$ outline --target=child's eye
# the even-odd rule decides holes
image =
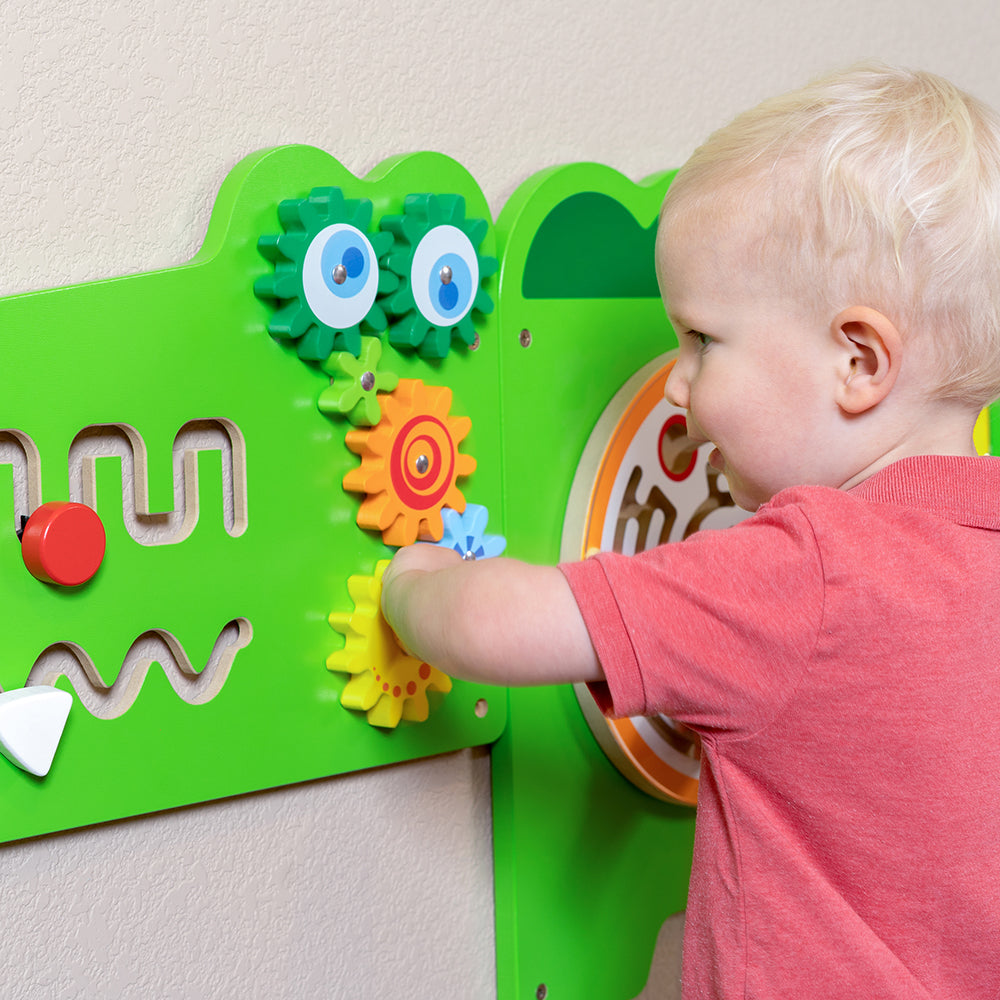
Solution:
[[[698,330],[689,330],[686,335],[696,343],[699,351],[703,352],[709,347],[712,342],[712,338],[708,335]]]

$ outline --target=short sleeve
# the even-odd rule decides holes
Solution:
[[[822,561],[809,520],[795,505],[761,509],[754,517],[726,530],[699,532],[683,542],[667,544],[631,557],[607,552],[560,567],[568,579],[606,676],[606,690],[597,685],[594,693],[603,710],[616,716],[665,714],[697,730],[741,734],[757,731],[777,713],[796,689],[816,644],[822,622],[824,587]]]

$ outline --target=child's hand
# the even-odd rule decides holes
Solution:
[[[431,573],[461,561],[459,554],[452,549],[426,543],[416,543],[401,548],[397,551],[382,577],[381,608],[383,616],[393,630],[398,644],[407,654],[419,657],[400,636],[395,622],[399,620],[399,592],[395,584],[402,575],[411,573],[422,574]]]
[[[432,544],[419,542],[399,549],[386,569],[383,578],[383,595],[393,579],[406,572],[414,571],[421,572],[433,572],[462,561],[457,552],[450,548]]]

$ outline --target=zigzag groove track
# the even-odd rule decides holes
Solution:
[[[148,630],[135,640],[126,654],[117,677],[111,685],[106,684],[86,650],[74,642],[58,642],[47,647],[37,659],[24,686],[52,685],[63,675],[70,681],[80,701],[91,714],[102,719],[113,719],[123,714],[132,706],[142,687],[149,669],[154,662],[159,663],[178,697],[189,704],[196,705],[207,703],[222,689],[236,656],[252,640],[252,628],[248,619],[238,618],[226,624],[220,631],[206,664],[200,672],[194,668],[183,646],[171,633],[160,629]]]
[[[205,419],[186,422],[177,433],[172,446],[174,510],[163,512],[149,511],[147,450],[142,434],[127,424],[102,424],[85,427],[74,437],[68,456],[69,499],[97,508],[96,460],[102,457],[117,457],[121,463],[123,520],[130,536],[141,545],[177,544],[189,536],[199,518],[197,455],[199,451],[219,451],[222,455],[224,520],[226,531],[235,538],[247,528],[246,448],[243,436],[236,424],[224,419]],[[13,465],[15,527],[41,503],[41,463],[38,449],[27,434],[10,428],[0,430],[0,463]]]

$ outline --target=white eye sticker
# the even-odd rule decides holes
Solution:
[[[476,251],[470,239],[458,227],[442,225],[431,230],[420,240],[413,254],[410,279],[415,305],[427,321],[437,327],[453,326],[466,316],[473,306],[479,286],[480,276]]]
[[[302,287],[309,309],[321,323],[337,331],[357,326],[366,316],[374,303],[378,291],[379,273],[375,252],[368,238],[356,227],[338,222],[321,230],[309,244],[302,267]]]

